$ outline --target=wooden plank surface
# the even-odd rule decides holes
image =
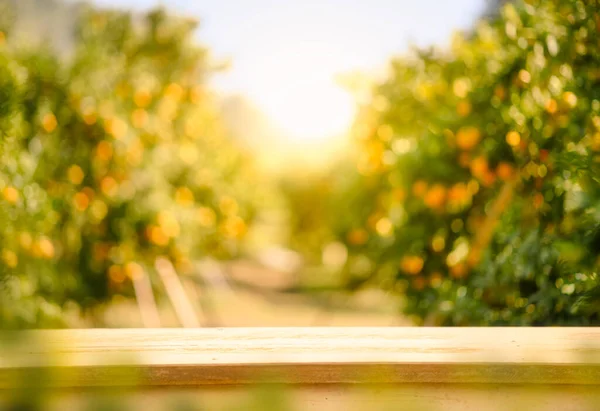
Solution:
[[[397,410],[434,411],[505,411],[509,410],[562,411],[597,411],[600,403],[600,390],[591,385],[561,385],[559,390],[554,386],[525,386],[514,384],[504,385],[496,384],[474,385],[454,384],[346,385],[321,384],[311,386],[299,385],[291,387],[261,387],[257,389],[246,386],[206,386],[199,388],[146,389],[118,393],[69,391],[53,391],[48,394],[44,410],[53,411],[89,411],[93,409],[139,411],[207,410],[238,411],[320,411],[324,410],[357,411],[393,411]],[[3,406],[0,394],[0,409],[17,409]]]
[[[46,383],[53,387],[85,387],[133,385],[153,387],[162,386],[234,385],[261,382],[278,382],[306,384],[384,383],[487,384],[541,384],[600,385],[600,329],[596,328],[230,328],[226,329],[157,329],[153,330],[109,329],[30,331],[12,335],[0,335],[0,388],[10,388],[23,383]]]

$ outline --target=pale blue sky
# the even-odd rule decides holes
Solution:
[[[95,0],[97,4],[142,9],[161,4],[178,13],[195,16],[201,19],[200,40],[211,48],[215,57],[232,61],[231,70],[215,79],[215,87],[222,91],[242,93],[251,99],[277,123],[285,129],[297,133],[299,138],[317,138],[323,134],[340,132],[350,122],[352,101],[334,84],[333,76],[338,73],[359,70],[371,70],[384,66],[390,56],[401,53],[411,41],[420,45],[446,43],[454,30],[471,26],[483,8],[485,0],[217,0],[210,1],[178,0]]]

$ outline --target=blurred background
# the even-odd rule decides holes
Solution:
[[[560,0],[352,1],[208,1],[98,0],[87,3],[63,0],[0,0],[0,325],[4,328],[392,325],[586,325],[599,323],[600,193],[597,174],[600,146],[599,2]]]

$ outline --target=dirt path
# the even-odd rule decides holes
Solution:
[[[288,274],[276,271],[254,263],[245,261],[234,263],[228,266],[224,273],[210,275],[204,278],[203,284],[188,281],[184,282],[186,292],[197,314],[202,326],[334,326],[382,326],[411,325],[399,315],[399,301],[378,290],[365,290],[351,296],[343,295],[311,295],[296,293],[291,293],[284,291],[291,281]],[[112,304],[105,312],[105,322],[107,327],[143,327],[137,305],[129,300]],[[167,300],[159,304],[161,327],[178,327],[179,323],[172,307]]]

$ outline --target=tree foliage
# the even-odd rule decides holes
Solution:
[[[193,40],[197,22],[169,16],[161,9],[138,15],[83,6],[72,9],[75,27],[71,50],[59,54],[49,44],[29,45],[18,41],[18,9],[11,8],[12,18],[5,17],[0,28],[0,268],[1,275],[0,318],[7,324],[39,325],[52,316],[58,318],[65,304],[71,302],[86,309],[111,299],[116,294],[131,294],[131,279],[150,273],[156,257],[168,257],[182,274],[192,271],[192,259],[208,255],[221,259],[238,253],[242,240],[254,215],[261,188],[247,189],[258,178],[248,158],[229,141],[221,123],[215,99],[205,81],[212,71],[208,51]]]
[[[578,297],[593,288],[597,280],[600,219],[598,173],[600,142],[600,14],[598,1],[532,0],[505,4],[497,18],[481,21],[470,35],[456,35],[448,50],[419,49],[391,63],[389,76],[375,87],[369,102],[362,106],[353,131],[362,153],[357,163],[359,189],[348,194],[360,199],[351,209],[353,220],[337,233],[350,252],[346,268],[347,284],[376,284],[406,298],[405,311],[419,323],[450,325],[496,325],[587,324],[599,322],[598,313],[578,311]]]

